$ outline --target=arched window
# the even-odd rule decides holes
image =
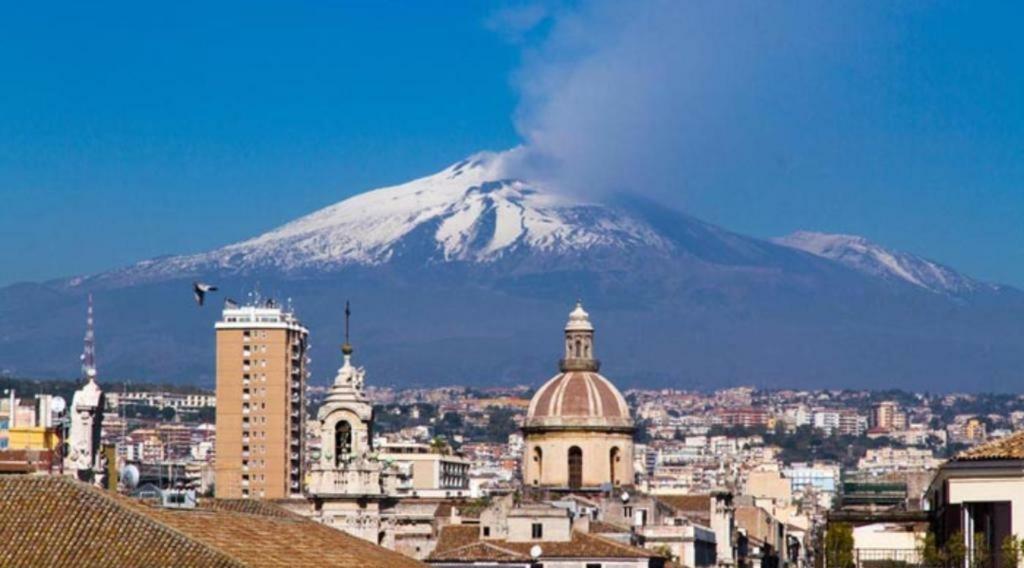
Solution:
[[[609,453],[609,468],[610,466],[609,479],[613,485],[619,485],[620,481],[617,477],[617,463],[621,460],[619,447],[613,447]]]
[[[579,489],[582,485],[583,463],[583,456],[581,448],[577,446],[571,446],[568,453],[569,488],[573,489]]]
[[[575,357],[580,359],[581,355],[581,342],[578,338],[575,342]]]
[[[537,485],[543,478],[543,453],[540,447],[534,447],[533,454],[533,459],[535,463],[535,470],[534,485]]]
[[[334,444],[336,464],[341,464],[344,460],[351,453],[352,445],[352,429],[350,423],[344,420],[341,420],[336,423],[335,430],[335,444]]]

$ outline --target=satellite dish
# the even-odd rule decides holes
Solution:
[[[54,396],[51,401],[51,411],[58,414],[62,413],[66,408],[66,402],[64,398],[60,396]]]
[[[123,486],[130,489],[134,489],[138,486],[140,478],[139,470],[137,466],[129,464],[121,469],[120,476],[120,481]]]
[[[621,495],[621,499],[623,503],[627,503],[630,499],[630,494],[629,496],[628,492],[623,492]]]
[[[531,558],[535,561],[541,557],[543,551],[540,545],[533,545],[530,550],[530,554]]]

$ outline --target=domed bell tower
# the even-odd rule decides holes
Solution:
[[[583,371],[598,372],[600,367],[600,361],[594,357],[593,347],[594,333],[594,328],[589,318],[589,314],[583,309],[581,301],[577,301],[575,308],[570,314],[565,329],[565,355],[560,361],[560,369],[563,373],[573,371]]]

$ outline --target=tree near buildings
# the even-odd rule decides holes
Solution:
[[[853,568],[855,564],[854,559],[854,548],[853,527],[847,523],[836,523],[829,525],[825,538],[825,556],[827,568]]]
[[[1001,544],[1001,552],[1004,567],[1011,568],[1016,568],[1020,566],[1021,559],[1024,554],[1024,539],[1021,539],[1012,534],[1006,536]]]
[[[967,556],[967,549],[963,532],[957,531],[950,536],[947,542],[945,550],[945,556],[948,564],[954,566],[962,566]]]

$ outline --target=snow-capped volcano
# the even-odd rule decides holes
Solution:
[[[404,184],[361,193],[251,239],[206,253],[161,260],[162,267],[175,269],[207,267],[238,269],[273,267],[286,270],[334,268],[355,265],[376,265],[387,263],[406,250],[416,250],[428,262],[464,261],[469,262],[489,262],[519,251],[563,253],[601,247],[622,248],[641,246],[668,251],[671,245],[644,222],[612,207],[571,201],[556,193],[521,180],[505,177],[502,154],[480,153],[436,173]]]
[[[360,356],[382,384],[519,384],[546,377],[558,355],[565,312],[580,297],[601,324],[601,351],[618,383],[705,388],[747,380],[761,385],[889,387],[897,376],[905,387],[939,388],[985,377],[975,388],[1003,388],[1020,378],[1024,293],[980,283],[933,262],[883,248],[858,237],[799,232],[774,243],[738,234],[636,196],[617,196],[599,203],[581,201],[546,185],[509,174],[503,154],[478,154],[426,177],[357,195],[253,238],[202,253],[157,258],[96,275],[0,287],[0,367],[25,375],[55,376],[75,372],[81,320],[90,293],[102,318],[103,369],[107,376],[169,377],[187,381],[211,381],[215,358],[211,327],[220,315],[215,302],[262,295],[288,300],[311,332],[314,375],[331,378],[338,360],[330,355],[342,335],[340,310],[350,300],[357,306]],[[196,279],[216,284],[221,291],[202,308],[196,307],[192,292]]]
[[[995,289],[996,286],[975,280],[948,267],[906,252],[889,249],[856,235],[834,234],[806,231],[800,231],[772,240],[776,243],[797,249],[825,258],[836,261],[859,271],[875,276],[900,280],[937,293],[959,294],[973,292],[982,288]]]

